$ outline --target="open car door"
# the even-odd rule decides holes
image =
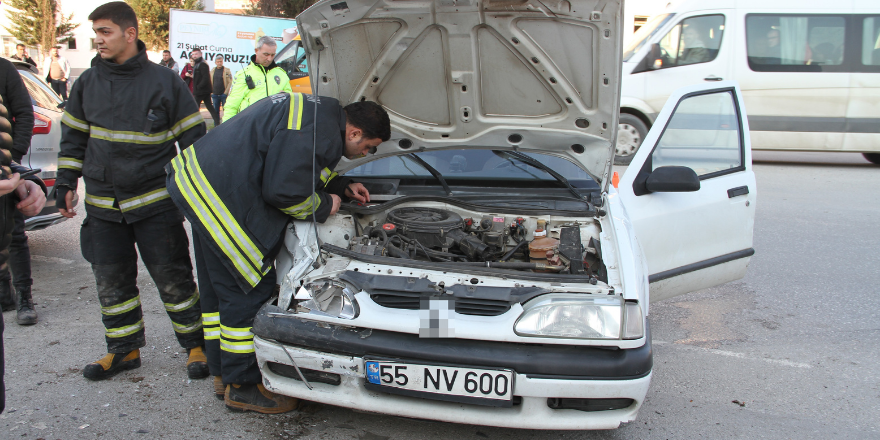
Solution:
[[[650,300],[655,301],[740,279],[744,276],[751,256],[756,199],[756,182],[752,167],[748,124],[740,90],[736,82],[727,81],[713,84],[700,84],[679,89],[670,97],[618,185],[621,200],[633,224],[636,235],[647,261],[650,287]]]

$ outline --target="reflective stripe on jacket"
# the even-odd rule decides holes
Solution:
[[[204,121],[187,87],[174,72],[149,61],[143,43],[138,40],[139,54],[121,65],[105,61],[98,56],[92,62],[93,67],[85,71],[74,84],[62,118],[62,137],[59,156],[57,184],[74,188],[82,175],[86,184],[85,208],[88,214],[105,220],[135,222],[174,207],[165,188],[165,166],[177,153],[176,141],[183,150],[205,134]]]
[[[276,66],[274,62],[267,68],[255,62],[255,56],[251,56],[251,62],[247,67],[236,74],[224,108],[223,122],[225,122],[254,103],[264,98],[283,92],[292,93],[288,76],[282,68]],[[250,76],[255,87],[251,90],[246,83],[246,76]]]
[[[314,214],[317,221],[326,221],[332,206],[330,193],[342,195],[346,182],[332,171],[342,156],[346,114],[336,99],[319,96],[317,107],[317,144],[314,148],[315,170],[313,182],[312,168],[315,104],[311,95],[280,93],[258,103],[232,121],[220,125],[168,164],[167,188],[172,199],[237,280],[243,292],[251,291],[270,269],[282,242],[284,227],[291,218],[307,220]]]

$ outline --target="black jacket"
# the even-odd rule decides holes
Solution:
[[[203,58],[195,60],[193,76],[193,96],[211,95],[212,89],[210,73],[210,69],[207,63],[205,63]]]
[[[89,215],[109,221],[132,223],[170,209],[175,209],[165,189],[165,166],[177,153],[176,141],[183,150],[205,134],[205,123],[186,85],[173,71],[148,61],[144,44],[138,40],[139,54],[120,65],[97,57],[92,62],[93,67],[83,72],[74,84],[62,120],[62,137],[59,156],[57,184],[76,189],[78,177],[83,176],[86,184],[86,210]]]
[[[34,125],[34,111],[31,98],[15,65],[7,60],[0,59],[0,94],[11,118],[14,119],[12,129],[13,144],[10,150],[14,161],[19,162],[29,149]]]
[[[30,57],[26,54],[25,53],[24,59],[20,58],[17,54],[13,55],[9,58],[14,59],[19,61],[23,61],[32,65],[37,68],[37,63]]]
[[[314,209],[317,222],[325,222],[332,208],[331,194],[343,195],[346,183],[332,171],[341,159],[344,149],[345,112],[336,99],[320,96],[317,111],[317,144],[313,153],[313,136],[315,108],[311,95],[280,93],[258,101],[229,121],[220,125],[172,161],[167,168],[167,186],[173,200],[191,223],[235,277],[244,293],[250,292],[270,269],[282,242],[285,225],[292,219],[310,220]],[[315,173],[313,179],[313,156]]]
[[[0,179],[6,179],[13,173],[26,171],[28,169],[11,161],[8,150],[12,145],[10,133],[12,127],[6,117],[8,113],[6,108],[3,104],[4,100],[0,99]],[[4,251],[11,241],[14,224],[13,216],[18,200],[14,194],[0,195],[0,266],[5,267],[9,254]],[[3,348],[2,321],[0,321],[0,413],[5,409],[5,386],[3,378],[4,353]],[[46,188],[42,181],[36,176],[31,176],[25,179],[34,181],[40,185],[45,194]],[[5,98],[4,94],[0,98]]]

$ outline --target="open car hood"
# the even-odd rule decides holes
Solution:
[[[376,158],[431,149],[471,147],[532,151],[563,156],[577,163],[604,185],[609,179],[618,122],[621,58],[622,0],[424,0],[321,0],[296,18],[309,61],[311,81],[318,94],[338,98],[343,105],[360,100],[372,100],[382,105],[391,115],[392,139],[379,147],[376,154],[355,160],[342,160],[336,170],[342,172]]]

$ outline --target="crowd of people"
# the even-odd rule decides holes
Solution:
[[[251,327],[258,309],[277,292],[274,260],[283,238],[284,225],[291,219],[324,221],[339,209],[344,198],[369,202],[368,189],[331,172],[343,156],[352,159],[369,153],[390,137],[390,120],[384,109],[374,102],[358,102],[343,106],[333,98],[292,93],[287,74],[273,63],[277,45],[271,37],[258,40],[250,64],[234,77],[218,56],[212,70],[198,49],[181,69],[167,50],[159,64],[149,61],[145,44],[138,39],[138,18],[127,3],[119,1],[101,5],[88,16],[95,34],[96,55],[91,68],[81,74],[66,97],[55,191],[58,211],[68,219],[78,215],[75,198],[81,179],[85,185],[84,218],[80,231],[81,250],[94,275],[105,332],[106,353],[82,369],[86,380],[103,380],[141,366],[140,350],[147,342],[137,278],[138,254],[154,281],[180,345],[187,350],[186,371],[191,380],[213,376],[212,392],[231,410],[280,413],[296,409],[297,400],[264,389],[256,358]],[[17,196],[22,217],[38,213],[45,201],[45,189],[37,177],[23,183],[16,173],[24,169],[12,162],[0,178],[0,202],[12,204]],[[0,98],[26,101],[31,120],[16,117],[13,132],[28,136],[24,147],[10,146],[13,159],[26,152],[34,120],[28,97],[11,62],[5,80],[0,76]],[[64,94],[70,65],[54,50],[43,66],[48,78]],[[18,221],[7,208],[0,248],[5,248]],[[184,219],[192,225],[198,283],[194,277]],[[21,304],[30,304],[30,286],[19,288],[18,275],[12,267]],[[199,106],[204,104],[216,125],[209,133]],[[2,272],[7,256],[0,252],[0,297],[4,291]],[[21,61],[30,62],[22,49]],[[222,124],[217,110],[224,108]]]

